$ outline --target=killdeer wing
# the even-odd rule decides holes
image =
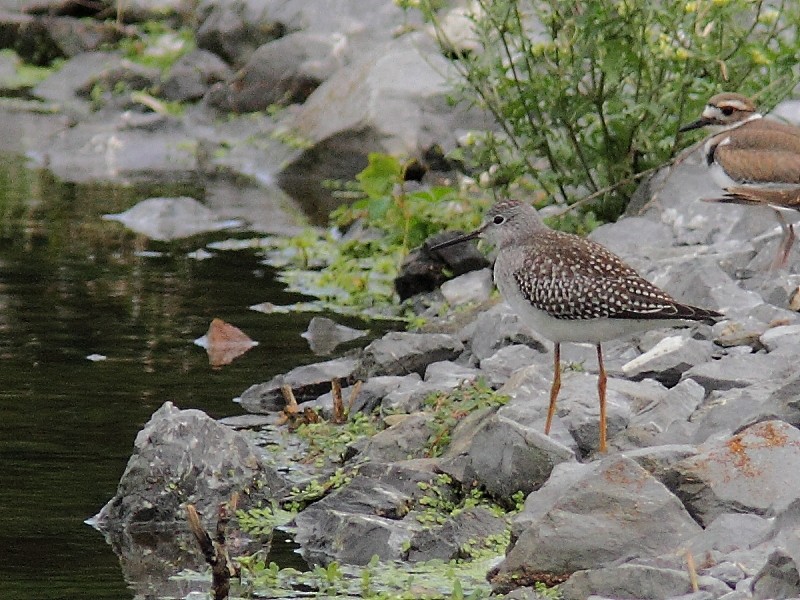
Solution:
[[[713,159],[734,182],[745,184],[800,184],[800,130],[780,123],[760,119],[754,122],[728,132],[717,135],[718,143],[712,147]]]
[[[800,187],[779,189],[743,187],[732,187],[726,189],[724,195],[719,198],[706,199],[706,201],[713,202],[738,204],[753,205],[767,205],[777,208],[790,208],[800,210]]]

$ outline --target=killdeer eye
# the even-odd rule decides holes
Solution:
[[[722,108],[721,107],[721,112],[726,116],[730,116],[734,111],[734,107],[727,106]]]
[[[493,222],[494,224],[498,225],[502,224],[505,220],[505,217],[501,215],[498,215],[494,217]]]

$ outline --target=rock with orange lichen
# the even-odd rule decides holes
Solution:
[[[708,524],[717,516],[726,512],[743,512],[759,514],[772,514],[782,511],[796,498],[800,497],[800,479],[795,475],[800,469],[800,430],[782,421],[764,421],[751,426],[737,434],[722,440],[715,439],[700,446],[697,454],[674,465],[665,475],[665,482],[684,503],[691,514],[702,524]]]

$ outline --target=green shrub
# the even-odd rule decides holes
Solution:
[[[499,123],[499,131],[476,140],[474,158],[487,174],[483,178],[500,185],[525,180],[546,194],[546,202],[571,204],[588,195],[599,200],[595,206],[601,221],[615,218],[623,211],[641,176],[667,162],[687,142],[676,137],[678,125],[696,116],[711,93],[726,90],[754,95],[763,107],[770,108],[792,90],[798,80],[800,4],[791,0],[768,3],[761,0],[588,0],[577,2],[558,0],[475,0],[470,15],[476,49],[467,53],[450,43],[429,0],[420,0],[420,7],[433,22],[442,45],[462,76],[455,89],[457,99],[489,109]]]

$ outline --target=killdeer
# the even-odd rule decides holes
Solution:
[[[600,406],[599,451],[606,452],[606,374],[601,346],[603,342],[637,332],[683,324],[692,321],[713,321],[722,316],[717,312],[681,303],[639,275],[619,258],[601,245],[573,234],[553,230],[545,226],[534,207],[515,200],[502,200],[490,209],[483,225],[474,232],[431,247],[434,251],[478,237],[487,238],[498,251],[494,267],[494,279],[502,297],[527,325],[554,343],[554,371],[544,433],[549,434],[561,385],[560,346],[563,342],[590,342],[596,345],[599,369],[598,392]]]
[[[710,98],[699,119],[680,128],[682,132],[709,126],[713,133],[704,145],[704,155],[714,181],[726,191],[722,197],[706,200],[715,202],[769,206],[774,209],[783,232],[783,237],[772,265],[773,269],[785,266],[795,239],[794,225],[786,220],[781,212],[800,209],[800,128],[773,120],[763,118],[750,98],[734,93],[721,93]]]

